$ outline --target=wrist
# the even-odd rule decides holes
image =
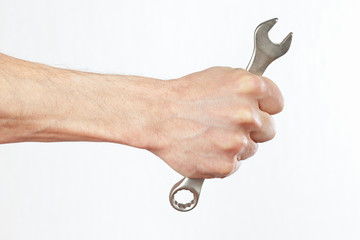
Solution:
[[[131,76],[109,75],[81,73],[76,72],[72,77],[71,81],[75,83],[73,91],[77,97],[73,104],[67,104],[72,106],[67,115],[72,114],[69,121],[60,121],[64,126],[63,131],[68,132],[74,136],[79,136],[82,140],[113,142],[127,145],[139,148],[150,149],[156,148],[158,144],[159,128],[162,119],[168,115],[167,86],[166,81],[150,78]]]

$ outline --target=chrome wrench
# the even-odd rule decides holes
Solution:
[[[273,19],[269,20],[262,23],[256,28],[254,35],[254,48],[252,56],[246,70],[254,74],[261,76],[264,72],[271,62],[285,54],[289,49],[291,44],[292,38],[292,33],[290,32],[279,45],[272,42],[269,38],[268,33],[278,20],[277,17]],[[184,212],[189,211],[196,207],[199,199],[201,189],[204,179],[187,178],[185,177],[174,185],[171,190],[169,197],[170,203],[176,210]],[[176,193],[183,190],[187,190],[191,192],[193,196],[193,198],[190,202],[186,203],[181,203],[176,201],[175,197]]]

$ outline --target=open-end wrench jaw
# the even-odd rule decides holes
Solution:
[[[277,44],[272,42],[269,38],[268,33],[277,22],[279,19],[275,18],[261,23],[256,29],[254,35],[254,48],[252,56],[247,68],[247,70],[253,73],[258,75],[262,75],[269,64],[286,53],[289,49],[291,44],[292,38],[292,33],[288,34],[281,43]]]
[[[274,19],[269,20],[262,23],[256,28],[255,33],[255,42],[254,47],[253,54],[249,63],[246,69],[250,72],[257,75],[261,76],[265,70],[271,62],[285,54],[288,50],[290,46],[292,38],[292,33],[289,33],[280,44],[276,44],[272,42],[269,38],[268,33],[270,30],[276,23],[278,19],[274,17]],[[189,211],[196,207],[197,203],[199,199],[201,189],[204,179],[183,178],[183,179],[174,185],[170,192],[169,197],[170,203],[176,210],[184,212]],[[193,198],[190,202],[185,203],[181,203],[176,200],[175,196],[178,192],[185,190],[192,192]]]

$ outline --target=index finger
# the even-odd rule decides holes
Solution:
[[[258,99],[259,105],[260,110],[261,110],[270,114],[276,114],[282,111],[282,110],[284,106],[284,100],[282,95],[281,92],[276,84],[271,80],[265,77],[261,77],[265,84],[265,93],[263,96]]]

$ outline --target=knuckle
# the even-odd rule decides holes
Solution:
[[[238,161],[247,159],[248,158],[252,156],[256,153],[258,146],[259,145],[255,142],[251,141],[250,140],[248,145],[240,152],[236,155]]]
[[[234,119],[237,124],[245,126],[246,125],[250,126],[254,128],[260,128],[262,127],[262,123],[259,118],[258,118],[254,112],[254,111],[251,106],[247,105],[245,105],[238,109],[234,115]]]
[[[247,139],[243,136],[239,134],[231,134],[227,139],[223,141],[219,141],[220,148],[223,150],[233,152],[238,152],[240,148],[241,149],[246,145]]]
[[[218,177],[222,177],[230,175],[233,171],[236,166],[232,158],[231,161],[219,161],[220,164],[216,167],[215,174]]]
[[[227,149],[231,154],[235,154],[239,152],[246,147],[247,143],[247,138],[241,132],[240,135],[237,131],[237,133],[233,133],[229,139],[228,149],[227,147],[226,151]]]
[[[241,105],[233,114],[234,119],[236,122],[243,121],[248,121],[252,119],[253,117],[253,111],[251,107],[247,105]]]
[[[240,152],[244,149],[245,149],[248,143],[248,142],[247,138],[243,135],[236,135],[236,137],[234,139],[234,149],[236,153]]]
[[[244,75],[238,79],[238,85],[237,83],[238,89],[237,87],[239,94],[246,94],[263,95],[266,91],[266,86],[264,82],[261,78],[251,74],[248,74]]]

